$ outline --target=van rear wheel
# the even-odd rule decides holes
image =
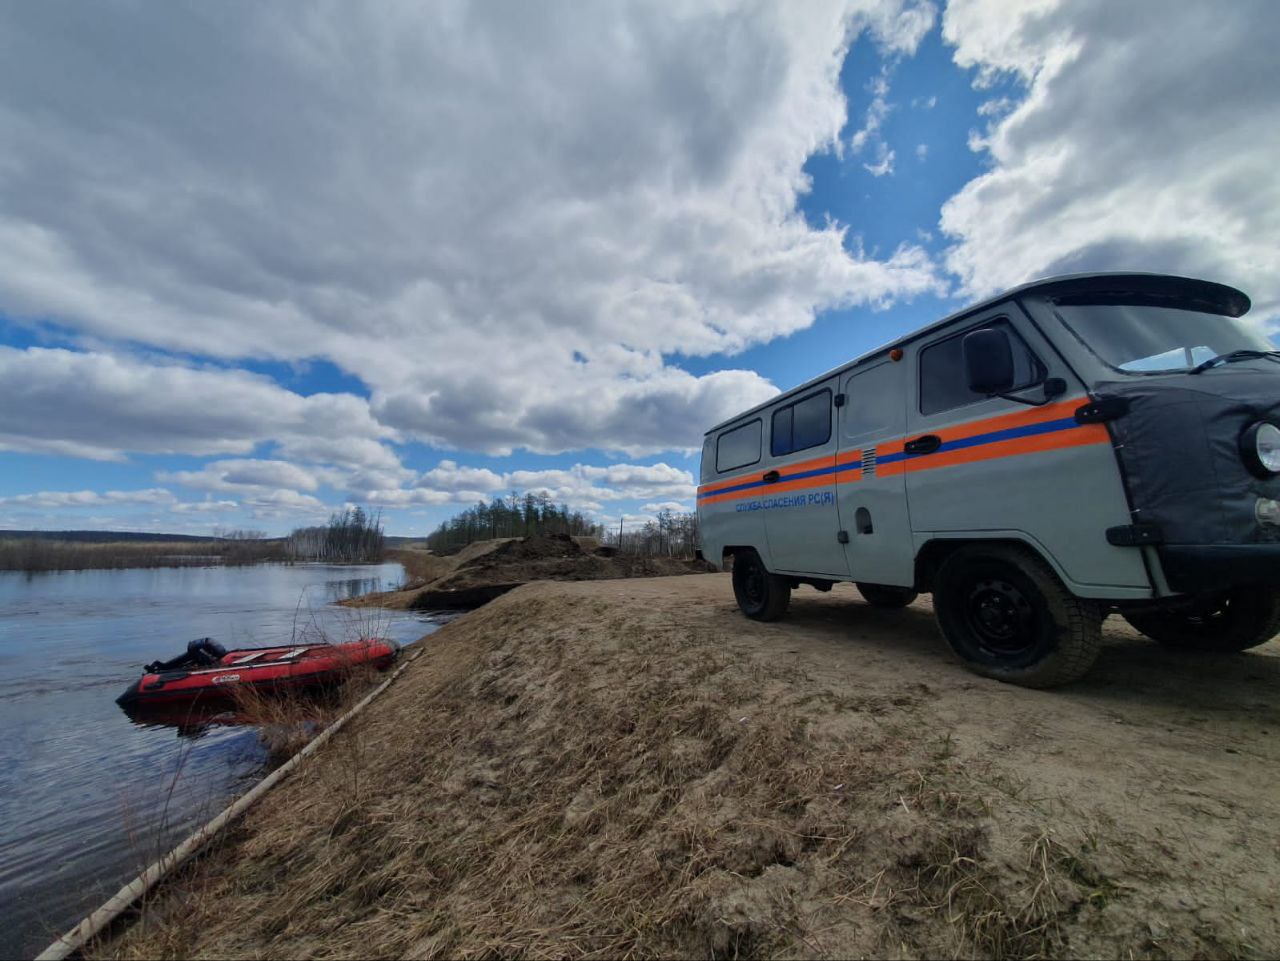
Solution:
[[[1189,607],[1172,610],[1133,611],[1124,614],[1125,619],[1138,631],[1168,648],[1183,651],[1215,653],[1237,653],[1256,647],[1270,640],[1280,632],[1280,595],[1262,588],[1236,590],[1203,600]]]
[[[746,616],[755,620],[764,621],[776,620],[785,613],[789,605],[791,590],[789,582],[783,578],[768,572],[756,551],[750,549],[739,551],[734,558],[732,578],[735,595],[740,608]]]
[[[905,587],[857,582],[856,586],[867,603],[873,606],[892,609],[905,607],[909,605],[918,597],[918,593],[913,589]]]
[[[941,566],[934,580],[934,604],[941,631],[954,652],[976,673],[1027,687],[1051,687],[1078,679],[1091,668],[1101,647],[1102,610],[1096,603],[1073,596],[1041,558],[1023,547],[971,545],[956,550]]]

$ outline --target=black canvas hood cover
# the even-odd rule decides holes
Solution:
[[[1135,523],[1159,525],[1166,544],[1242,544],[1280,541],[1280,530],[1261,526],[1254,515],[1257,498],[1280,499],[1280,477],[1260,478],[1249,471],[1240,454],[1240,436],[1257,420],[1269,420],[1280,426],[1280,365],[1267,362],[1274,370],[1235,366],[1216,369],[1199,375],[1185,374],[1125,379],[1097,384],[1092,393],[1097,400],[1119,398],[1128,410],[1109,424],[1130,497]]]

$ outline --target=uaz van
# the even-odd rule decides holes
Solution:
[[[1244,293],[1218,283],[1145,273],[1068,276],[1025,285],[911,334],[722,423],[706,433],[697,503],[703,556],[720,569],[730,565],[737,603],[748,617],[771,621],[786,612],[792,589],[852,581],[873,606],[902,607],[930,591],[941,631],[957,655],[980,674],[1030,686],[1050,686],[1079,678],[1098,656],[1102,618],[1116,610],[1143,634],[1171,648],[1239,652],[1266,642],[1280,629],[1280,355],[1256,328],[1240,320],[1251,305]]]

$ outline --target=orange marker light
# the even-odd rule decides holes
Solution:
[[[890,359],[895,362],[900,361],[903,357],[903,351],[899,348],[892,348],[889,353]]]

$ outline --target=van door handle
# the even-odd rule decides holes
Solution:
[[[939,449],[942,444],[941,438],[937,435],[930,434],[908,441],[904,445],[904,452],[908,454],[926,454],[931,453]]]
[[[763,481],[767,483],[772,483],[780,480],[780,473],[776,470],[770,470],[763,475]]]

